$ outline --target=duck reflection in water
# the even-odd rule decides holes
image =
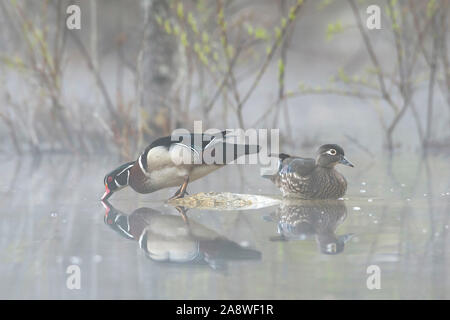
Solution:
[[[154,261],[190,264],[206,264],[215,269],[222,269],[226,268],[227,261],[240,260],[261,260],[261,252],[254,249],[244,247],[228,239],[211,229],[186,216],[186,208],[176,207],[182,216],[166,214],[151,208],[143,207],[136,210],[130,214],[126,214],[116,209],[109,202],[102,202],[106,210],[104,220],[106,224],[125,238],[138,241],[141,249],[145,252],[147,257]]]
[[[269,219],[278,223],[278,236],[272,237],[272,241],[304,240],[314,236],[319,247],[320,252],[324,254],[338,254],[343,252],[346,243],[352,238],[353,234],[337,235],[335,233],[336,228],[345,221],[347,214],[347,209],[344,201],[338,200],[312,200],[299,202],[284,200]]]

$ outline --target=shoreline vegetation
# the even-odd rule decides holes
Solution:
[[[303,99],[333,97],[341,106],[348,102],[361,103],[378,127],[381,134],[373,139],[389,152],[403,147],[403,137],[408,136],[420,150],[442,153],[450,152],[449,122],[450,100],[450,74],[448,47],[449,1],[380,1],[382,29],[376,31],[366,28],[365,2],[349,1],[313,1],[286,0],[261,2],[221,0],[210,2],[189,0],[157,1],[136,1],[125,8],[120,4],[111,5],[103,0],[80,4],[83,25],[80,30],[69,30],[66,26],[68,0],[0,2],[0,22],[3,32],[0,39],[5,44],[0,51],[0,118],[3,150],[12,155],[55,153],[83,154],[110,153],[128,159],[145,145],[160,136],[169,135],[176,128],[191,128],[195,120],[201,120],[210,127],[281,128],[281,143],[290,148],[305,144],[318,144],[319,137],[327,134],[327,123],[311,132],[309,126],[299,138],[295,123],[302,120]],[[336,62],[326,61],[335,72],[321,72],[318,78],[298,70],[296,56],[304,56],[310,46],[324,39],[314,39],[319,35],[324,36],[327,53],[336,51]],[[340,65],[341,59],[334,46],[351,38],[353,45],[345,50],[345,56],[354,56],[346,65]],[[353,134],[345,141],[372,154],[378,150],[376,146],[368,147]],[[315,23],[310,37],[305,38],[304,26],[311,26],[310,15],[327,18]],[[74,86],[80,86],[92,84],[84,96],[71,93]],[[117,18],[112,29],[104,20],[105,11]],[[326,20],[349,12],[346,20]],[[329,105],[331,112],[339,112],[340,106]],[[408,121],[408,133],[401,125]],[[261,93],[264,104],[259,105]]]

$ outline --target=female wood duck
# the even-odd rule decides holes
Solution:
[[[201,134],[190,134],[180,135],[175,138],[170,136],[159,138],[146,148],[136,161],[125,163],[109,173],[104,177],[105,192],[101,199],[106,200],[115,192],[129,185],[136,192],[144,194],[151,193],[164,188],[180,186],[178,190],[171,199],[182,198],[186,193],[188,183],[198,179],[218,169],[242,156],[259,152],[260,147],[256,145],[230,143],[226,141],[227,132],[223,131],[215,135]]]
[[[140,247],[151,260],[159,262],[167,262],[189,264],[206,264],[215,269],[225,267],[228,261],[247,260],[261,260],[261,252],[251,248],[244,247],[224,237],[213,230],[191,219],[188,224],[185,219],[180,216],[163,213],[154,209],[145,207],[137,209],[130,214],[126,214],[116,209],[109,202],[102,202],[106,210],[104,218],[105,223],[123,237],[127,239],[138,241]]]
[[[343,175],[335,170],[335,166],[340,163],[351,167],[355,166],[347,160],[344,155],[344,150],[339,146],[335,144],[325,144],[319,148],[315,159],[296,157],[285,154],[278,155],[279,159],[278,171],[273,175],[267,175],[262,177],[268,178],[280,189],[284,197],[295,197],[303,199],[336,199],[341,198],[345,194],[347,187],[347,182]]]

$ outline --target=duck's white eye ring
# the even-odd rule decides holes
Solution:
[[[333,156],[337,154],[335,153],[337,153],[335,149],[331,149],[326,152],[326,153]]]

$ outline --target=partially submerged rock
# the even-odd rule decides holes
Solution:
[[[280,203],[280,199],[274,197],[257,195],[230,193],[203,192],[191,195],[179,199],[169,200],[168,203],[175,206],[182,206],[188,208],[210,209],[217,210],[240,210],[257,209],[277,205]]]

